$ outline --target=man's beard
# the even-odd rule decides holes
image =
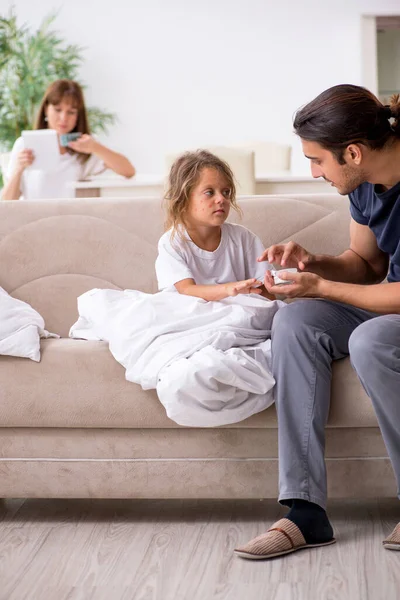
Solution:
[[[349,166],[350,165],[345,165],[343,169],[343,180],[339,187],[337,187],[337,190],[340,195],[347,195],[352,192],[356,189],[363,183],[367,182],[367,176],[365,172],[354,168]]]

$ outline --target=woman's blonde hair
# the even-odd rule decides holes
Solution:
[[[230,196],[230,204],[240,215],[241,211],[236,201],[236,189],[233,172],[227,163],[207,150],[198,150],[193,152],[187,152],[178,157],[173,164],[169,173],[168,186],[164,199],[167,215],[165,226],[167,230],[172,229],[171,239],[176,233],[180,225],[185,226],[185,212],[189,203],[191,192],[198,182],[203,169],[208,168],[213,168],[220,172],[226,179],[229,187],[231,191]]]
[[[46,112],[48,104],[56,105],[63,101],[69,102],[72,106],[78,110],[77,122],[72,132],[78,132],[82,134],[90,134],[90,132],[85,105],[83,93],[81,86],[77,82],[67,79],[61,79],[55,81],[49,85],[45,92],[39,108],[34,129],[47,129],[48,125],[46,117]],[[71,148],[67,147],[68,154],[78,154],[79,161],[83,163],[90,159],[90,154],[77,153]]]

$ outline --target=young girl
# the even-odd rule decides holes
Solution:
[[[226,163],[208,151],[200,150],[196,152],[188,152],[179,157],[172,166],[169,178],[169,188],[166,195],[168,231],[159,239],[156,269],[159,291],[174,285],[179,293],[214,301],[239,294],[258,294],[272,300],[276,298],[267,292],[263,284],[266,270],[273,268],[267,263],[257,262],[257,258],[264,252],[264,246],[259,238],[243,226],[226,222],[231,207],[240,212],[236,199],[236,191],[232,171]]]
[[[50,169],[35,169],[35,157],[32,150],[24,147],[22,136],[16,140],[12,151],[4,189],[2,195],[3,200],[18,200],[21,196],[26,199],[65,198],[74,197],[74,191],[69,183],[100,173],[108,168],[123,176],[130,177],[135,174],[135,169],[127,158],[101,144],[90,134],[82,89],[77,82],[63,79],[52,83],[45,92],[38,113],[35,129],[54,129],[59,136],[70,133],[78,133],[83,134],[75,141],[71,141],[66,148],[59,143],[57,166]]]

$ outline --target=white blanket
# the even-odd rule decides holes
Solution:
[[[28,304],[9,295],[4,289],[0,287],[0,355],[28,358],[36,362],[40,362],[40,337],[60,337],[46,331],[44,321],[40,314]]]
[[[115,359],[126,368],[126,380],[140,384],[143,389],[155,389],[169,417],[181,425],[203,427],[222,425],[240,421],[268,407],[273,401],[272,391],[274,380],[269,369],[270,333],[273,316],[281,304],[279,301],[270,301],[255,295],[241,295],[218,302],[210,302],[180,294],[170,289],[153,295],[131,290],[122,291],[94,289],[78,297],[79,320],[70,329],[70,337],[97,340],[106,340]]]

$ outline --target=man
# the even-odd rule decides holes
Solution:
[[[269,272],[265,282],[269,293],[282,293],[289,297],[319,298],[316,300],[300,300],[288,305],[275,316],[272,334],[273,371],[276,381],[276,404],[279,424],[280,502],[290,507],[289,513],[267,532],[235,551],[242,557],[258,559],[282,555],[303,548],[327,545],[335,542],[332,528],[325,511],[327,498],[326,471],[324,459],[325,432],[330,402],[331,362],[349,354],[353,366],[374,407],[400,493],[400,105],[399,97],[392,97],[390,106],[384,106],[369,90],[353,85],[339,85],[325,91],[296,114],[293,127],[301,139],[305,156],[310,160],[312,177],[322,177],[336,187],[339,193],[350,197],[350,248],[338,257],[314,255],[293,242],[268,248],[259,259],[289,267],[297,267],[299,272],[279,275],[282,279],[293,280],[293,284],[276,287]],[[383,543],[385,548],[400,550],[400,523]]]

